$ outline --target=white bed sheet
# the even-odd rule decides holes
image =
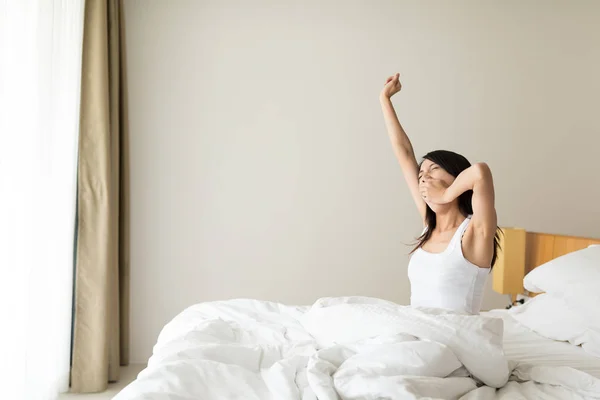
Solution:
[[[546,338],[524,326],[517,321],[505,310],[494,310],[489,312],[481,313],[485,315],[499,317],[504,320],[504,352],[506,357],[513,361],[537,366],[558,367],[571,367],[589,374],[594,377],[600,379],[600,358],[594,356],[587,352],[579,346],[575,346],[567,342],[561,342]]]
[[[449,398],[472,399],[529,399],[536,398],[577,399],[600,398],[600,360],[569,344],[547,340],[521,326],[507,313],[500,311],[485,313],[483,316],[501,318],[505,325],[505,338],[501,340],[502,324],[497,320],[475,317],[471,319],[430,310],[420,311],[375,299],[359,298],[336,298],[318,302],[311,308],[286,306],[274,303],[246,300],[200,304],[187,309],[165,326],[159,337],[148,366],[133,383],[114,398],[118,400],[174,400],[243,398],[248,399],[296,399],[300,400]],[[477,379],[468,378],[468,373],[491,385],[482,387]],[[503,341],[506,360],[499,350]],[[505,383],[511,370],[511,381]]]

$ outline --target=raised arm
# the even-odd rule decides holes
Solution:
[[[380,100],[387,129],[388,134],[393,147],[394,152],[402,170],[405,179],[415,203],[423,221],[425,220],[426,204],[420,195],[418,181],[418,166],[412,145],[408,137],[400,123],[397,116],[391,100],[392,96],[401,90],[401,84],[399,80],[399,73],[393,76],[388,78],[384,87],[380,95]]]
[[[489,239],[493,239],[497,228],[497,216],[495,208],[495,194],[492,174],[488,165],[484,163],[476,163],[460,173],[451,185],[447,188],[443,194],[441,203],[449,203],[466,191],[473,190],[472,205],[473,211],[472,222],[476,235]]]
[[[463,250],[468,260],[479,266],[489,267],[494,253],[494,238],[497,228],[497,215],[495,207],[495,193],[492,174],[487,164],[483,163],[477,163],[466,169],[459,174],[449,187],[445,187],[437,181],[426,179],[421,186],[422,195],[430,202],[436,204],[446,204],[452,202],[463,193],[469,190],[473,190],[472,203],[473,214],[471,221],[472,235],[468,232],[464,235],[468,246],[463,239]]]

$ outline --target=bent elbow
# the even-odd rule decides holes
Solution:
[[[492,179],[492,175],[491,170],[488,165],[489,164],[485,163],[481,162],[482,163],[476,163],[474,166],[477,173],[477,177],[481,180],[487,181],[491,181]]]

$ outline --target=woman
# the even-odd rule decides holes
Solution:
[[[468,314],[478,314],[481,307],[484,286],[490,270],[496,260],[498,248],[497,217],[494,202],[494,189],[492,175],[488,166],[482,163],[471,165],[465,157],[449,151],[439,150],[428,153],[420,164],[416,160],[412,145],[398,119],[390,98],[402,89],[398,73],[387,80],[380,97],[387,129],[396,156],[425,227],[423,234],[419,237],[408,267],[408,273],[411,284],[411,305],[417,307],[440,308]]]

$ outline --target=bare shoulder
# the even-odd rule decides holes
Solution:
[[[481,268],[489,268],[493,257],[494,247],[494,235],[483,234],[482,230],[477,230],[474,224],[469,223],[462,238],[462,249],[464,257],[473,264]]]

